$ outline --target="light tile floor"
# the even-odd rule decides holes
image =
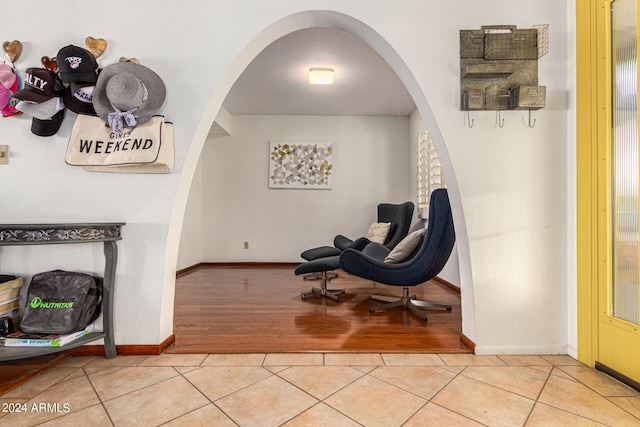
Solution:
[[[581,364],[568,356],[479,356],[464,354],[166,354],[158,356],[120,356],[111,360],[97,357],[73,357],[1,397],[0,426],[221,426],[434,426],[640,426],[640,393],[603,374]]]

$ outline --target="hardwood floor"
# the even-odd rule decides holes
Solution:
[[[417,298],[453,304],[452,311],[426,310],[428,321],[424,322],[406,310],[396,309],[370,313],[368,308],[383,303],[369,299],[372,294],[396,296],[403,294],[400,287],[382,285],[338,271],[340,276],[330,281],[329,288],[347,289],[338,302],[326,298],[311,297],[301,301],[300,294],[320,285],[318,281],[306,280],[294,274],[294,265],[255,266],[239,265],[204,265],[180,275],[176,283],[174,324],[175,344],[166,351],[176,353],[286,352],[341,352],[468,353],[473,352],[460,342],[461,326],[460,294],[435,280],[415,287],[411,293],[417,293]]]

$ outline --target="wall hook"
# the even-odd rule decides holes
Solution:
[[[504,127],[504,119],[501,119],[501,114],[500,110],[496,110],[496,122],[499,127],[502,128]]]
[[[529,128],[533,128],[534,127],[536,123],[536,119],[533,120],[533,122],[532,124],[531,117],[531,110],[528,110],[529,114],[529,119],[528,126]]]
[[[470,118],[470,110],[467,110],[467,117],[468,127],[471,128],[472,128],[474,124],[474,120]]]
[[[7,41],[3,42],[2,46],[4,54],[9,60],[13,64],[16,62],[22,51],[22,46],[21,42],[17,40]]]

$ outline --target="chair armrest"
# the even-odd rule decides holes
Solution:
[[[372,243],[368,238],[364,237],[360,237],[352,242],[346,249],[353,249],[358,251],[362,251],[365,247],[371,243]]]
[[[380,260],[373,257],[363,252],[357,251],[353,249],[347,249],[341,253],[339,260],[340,268],[346,272],[360,277],[382,283],[393,285],[404,285],[405,279],[404,274],[398,274],[398,270],[406,269],[406,264],[398,264],[384,263],[384,259]]]
[[[351,244],[353,244],[353,240],[342,235],[336,235],[334,239],[334,246],[340,250],[344,250],[350,247]]]
[[[334,239],[334,246],[342,251],[348,249],[354,249],[360,251],[364,249],[371,241],[365,237],[361,237],[355,240],[352,240],[346,237],[341,235],[337,235]]]
[[[391,251],[385,245],[375,242],[371,242],[365,246],[362,250],[363,254],[371,257],[379,261],[384,262],[385,259]]]

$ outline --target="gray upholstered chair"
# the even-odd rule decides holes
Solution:
[[[392,297],[377,295],[373,295],[371,299],[387,302],[386,304],[370,308],[371,312],[397,307],[407,308],[415,315],[426,321],[428,317],[418,308],[437,308],[451,310],[451,305],[417,300],[415,295],[409,297],[409,287],[419,285],[433,278],[442,270],[450,256],[455,240],[455,233],[450,203],[446,189],[437,189],[432,194],[430,200],[428,227],[425,234],[421,239],[417,247],[404,259],[397,262],[385,262],[385,258],[392,252],[385,246],[373,243],[368,244],[362,251],[350,249],[344,250],[339,257],[339,267],[348,273],[384,284],[403,287],[403,297]]]

